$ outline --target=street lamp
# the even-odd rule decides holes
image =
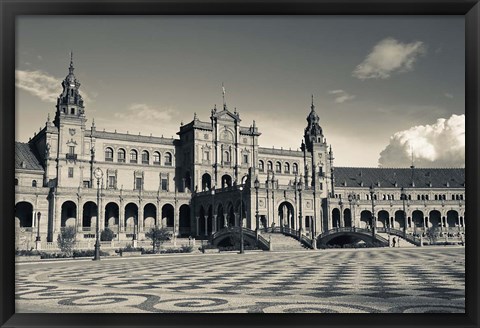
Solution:
[[[404,237],[406,234],[406,229],[407,221],[406,217],[405,202],[407,196],[404,188],[402,186],[401,189],[401,197],[403,204],[403,213],[404,225],[403,229]]]
[[[260,185],[260,183],[257,176],[254,182],[254,186],[256,193],[256,227],[257,235],[260,230],[259,229],[259,209],[258,196],[258,192]]]
[[[376,224],[375,214],[374,203],[374,197],[375,189],[373,185],[374,184],[372,184],[369,189],[370,191],[372,206],[372,241],[373,245],[375,242]]]
[[[95,248],[94,259],[92,260],[100,260],[100,249],[99,230],[99,218],[100,210],[99,206],[100,202],[100,180],[101,180],[103,176],[103,172],[100,168],[96,168],[94,172],[94,176],[97,180],[97,207],[96,228],[96,239]]]
[[[213,186],[211,190],[212,200],[212,213],[211,211],[212,217],[212,227],[214,226],[214,202],[215,190],[215,186]],[[214,233],[212,228],[212,235]],[[215,223],[215,228],[216,226],[216,221]],[[218,226],[217,229],[218,231]]]
[[[243,187],[241,184],[239,188],[240,192],[240,201],[241,199],[240,206],[240,254],[243,254],[244,252],[244,245],[243,226],[243,217],[242,213],[243,211],[242,207],[243,203]]]
[[[36,242],[40,242],[41,241],[40,234],[40,223],[41,213],[39,212],[37,212],[37,231]]]
[[[297,189],[299,193],[299,239],[301,238],[302,232],[302,192],[303,186],[302,179],[302,175],[300,175],[300,180],[297,184]]]
[[[356,198],[355,194],[351,192],[351,193],[348,194],[348,198],[350,209],[350,213],[351,225],[354,229],[355,227],[355,216],[352,211],[352,204],[354,200]],[[354,211],[354,208],[353,209]]]

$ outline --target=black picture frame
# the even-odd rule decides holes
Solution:
[[[60,326],[91,327],[194,326],[333,326],[337,327],[356,326],[402,326],[477,327],[479,322],[478,306],[479,292],[479,254],[478,249],[479,224],[475,219],[480,217],[477,206],[479,181],[479,100],[480,5],[478,1],[438,0],[390,0],[341,0],[337,1],[307,0],[300,1],[286,0],[263,0],[237,1],[205,0],[97,1],[64,1],[30,0],[24,1],[0,0],[1,26],[1,80],[0,97],[1,101],[0,166],[1,195],[0,200],[0,261],[1,265],[0,278],[0,327],[56,327]],[[20,15],[150,15],[154,14],[211,15],[328,15],[336,14],[363,15],[464,15],[466,22],[466,178],[466,208],[470,218],[466,235],[466,314],[423,314],[419,315],[403,314],[336,315],[324,314],[259,315],[255,314],[109,314],[16,314],[14,304],[14,232],[14,197],[14,178],[15,102],[15,20]]]

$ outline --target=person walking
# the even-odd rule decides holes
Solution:
[[[393,247],[397,246],[396,245],[396,239],[394,236],[392,241],[393,243]]]

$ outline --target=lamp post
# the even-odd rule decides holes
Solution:
[[[37,212],[37,232],[36,241],[36,250],[40,250],[40,244],[41,240],[40,235],[40,223],[41,213],[39,212]]]
[[[297,190],[299,193],[299,239],[301,239],[302,231],[302,193],[303,185],[302,180],[302,176],[300,176],[300,180],[297,184]]]
[[[258,193],[260,185],[260,183],[257,176],[254,182],[254,186],[256,193],[256,231],[258,236],[259,230],[260,232],[259,225],[259,208],[258,197]]]
[[[355,227],[355,217],[352,211],[352,204],[353,202],[356,197],[355,197],[354,193],[349,193],[348,195],[348,199],[350,208],[350,211],[351,225],[354,229]]]
[[[405,206],[405,201],[407,196],[404,188],[402,186],[401,189],[401,197],[403,205],[403,214],[404,224],[403,231],[404,237],[406,234],[406,228],[407,222]]]
[[[103,176],[103,172],[100,168],[96,168],[94,172],[94,176],[97,180],[97,207],[96,228],[96,239],[95,248],[94,259],[92,260],[100,260],[100,249],[99,230],[99,217],[100,211],[99,207],[100,201],[100,180],[101,180]]]
[[[374,205],[374,197],[375,189],[373,185],[373,183],[370,187],[370,191],[372,206],[372,241],[373,245],[375,242],[376,224],[375,212]]]
[[[212,221],[212,227],[215,226],[216,228],[217,231],[218,229],[218,227],[216,227],[216,221],[214,225],[214,202],[215,190],[215,186],[213,186],[211,190],[212,200],[212,219],[211,217]],[[213,233],[213,228],[212,231],[212,236],[214,232]]]
[[[344,204],[341,197],[340,196],[339,203],[340,208],[340,212],[339,225],[341,229],[342,227],[342,219],[344,215],[343,214],[343,204]]]
[[[240,254],[243,254],[244,252],[244,245],[243,226],[243,208],[242,210],[243,202],[243,187],[241,184],[239,188],[240,192],[240,201],[241,199],[240,206]]]

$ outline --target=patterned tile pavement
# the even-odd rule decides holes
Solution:
[[[293,252],[271,252],[239,254],[209,254],[158,256],[130,258],[106,259],[96,262],[89,260],[70,260],[66,261],[16,264],[16,312],[63,312],[67,313],[92,312],[104,313],[113,312],[165,313],[182,312],[208,312],[268,313],[289,312],[344,313],[426,313],[465,313],[465,255],[463,247],[426,247],[403,249],[324,250]]]

